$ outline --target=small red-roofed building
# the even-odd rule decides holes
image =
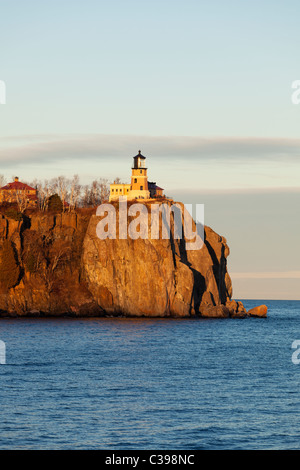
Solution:
[[[21,199],[26,202],[30,206],[37,206],[37,189],[31,187],[25,183],[20,182],[18,177],[15,177],[14,182],[7,184],[0,189],[0,204],[7,203],[16,204],[14,203],[19,203]]]

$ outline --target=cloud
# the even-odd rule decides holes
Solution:
[[[176,194],[181,195],[194,197],[198,196],[202,196],[227,195],[248,195],[277,194],[300,194],[300,187],[290,186],[271,186],[269,187],[244,187],[210,188],[203,188],[197,189],[185,188],[187,189],[176,188]]]
[[[62,160],[67,161],[77,159],[109,161],[113,157],[117,162],[135,155],[140,147],[144,154],[154,160],[162,159],[166,162],[186,159],[188,160],[208,162],[214,161],[225,162],[248,163],[252,161],[261,162],[298,162],[300,154],[300,139],[268,138],[258,138],[252,137],[246,138],[230,137],[232,138],[218,137],[214,138],[167,136],[105,135],[97,134],[75,135],[51,135],[12,136],[0,138],[0,162],[2,167],[10,168],[16,164],[23,163],[47,164]]]
[[[285,271],[281,272],[250,272],[246,273],[236,272],[230,273],[230,277],[235,280],[240,279],[300,279],[300,271]]]

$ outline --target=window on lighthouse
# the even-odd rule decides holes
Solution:
[[[138,158],[138,168],[144,168],[145,166],[145,161],[140,158]]]

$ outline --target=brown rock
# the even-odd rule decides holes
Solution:
[[[247,312],[242,302],[228,299],[226,302],[226,306],[229,310],[230,314],[230,317],[235,318],[244,318],[247,316]]]
[[[228,318],[230,315],[229,309],[224,305],[220,305],[216,306],[208,306],[204,308],[201,308],[201,317],[208,318]]]
[[[267,316],[268,307],[265,305],[261,305],[256,307],[255,307],[251,309],[247,312],[248,315],[252,317],[257,317],[266,318]]]

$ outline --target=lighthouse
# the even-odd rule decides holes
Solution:
[[[141,150],[139,150],[138,154],[133,158],[133,162],[131,180],[130,184],[121,183],[116,181],[112,184],[110,184],[110,192],[109,201],[117,200],[121,197],[125,197],[130,200],[137,199],[150,199],[158,197],[163,197],[163,189],[159,187],[153,182],[148,182],[147,170],[146,163],[146,157],[141,154]]]
[[[150,195],[148,188],[148,181],[147,170],[145,161],[146,157],[142,155],[140,149],[139,152],[133,159],[133,163],[131,181],[130,195],[132,198],[136,198],[149,199]]]

